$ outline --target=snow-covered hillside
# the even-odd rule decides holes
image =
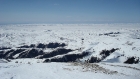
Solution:
[[[23,24],[21,25],[4,25],[0,27],[0,38],[1,58],[26,58],[34,58],[32,57],[41,58],[39,57],[44,58],[57,57],[57,58],[61,57],[61,58],[66,54],[77,54],[87,52],[87,56],[83,56],[79,57],[81,61],[85,61],[90,60],[91,57],[96,57],[102,61],[105,62],[111,62],[111,63],[115,62],[123,63],[127,61],[128,57],[134,59],[138,61],[138,60],[140,56],[139,49],[140,51],[140,24],[78,24],[28,24]],[[18,55],[22,55],[26,53],[29,53],[25,55],[31,55],[29,54],[35,51],[37,51],[36,55],[34,56],[20,56]],[[40,56],[46,54],[48,55],[48,53],[54,53],[54,55],[48,56]],[[118,49],[113,51],[107,56],[103,56],[108,54],[105,53],[109,53],[112,49]],[[59,53],[55,55],[56,51],[60,51]],[[22,52],[23,54],[18,54]],[[11,53],[15,52],[14,53],[14,54]],[[53,47],[48,47],[51,46]],[[74,60],[69,60],[72,61]]]
[[[53,79],[58,78],[63,79],[68,78],[75,78],[73,79],[82,78],[80,79],[90,78],[90,79],[94,77],[98,79],[105,78],[109,78],[114,79],[114,77],[118,79],[122,79],[127,78],[132,79],[139,79],[140,77],[138,74],[140,74],[140,36],[140,26],[139,22],[134,24],[27,24],[5,25],[0,25],[0,59],[1,57],[0,64],[0,77],[3,79],[26,79],[24,78],[31,79]],[[60,62],[58,63],[46,63],[48,62]],[[77,62],[76,66],[72,62]],[[28,74],[27,73],[22,70],[27,70]],[[95,65],[99,67],[94,68]],[[34,74],[33,77],[29,75]],[[71,77],[67,74],[73,75]],[[91,64],[95,62],[96,64]],[[130,70],[132,72],[129,74]],[[100,70],[100,68],[104,70]],[[46,73],[47,75],[43,74]]]

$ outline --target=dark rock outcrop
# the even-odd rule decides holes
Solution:
[[[42,48],[43,49],[47,47],[47,45],[40,43],[39,43],[36,48]]]
[[[58,58],[59,57],[56,57],[51,59],[47,59],[43,62],[74,62],[78,59],[82,58],[90,54],[90,52],[83,52],[79,54],[67,54],[63,56]]]
[[[44,54],[42,50],[32,49],[31,50],[22,52],[23,53],[19,54],[18,58],[33,58],[39,55],[43,55]]]
[[[67,45],[64,43],[60,44],[62,43],[49,43],[47,46],[47,48],[52,48],[63,47]]]
[[[103,60],[104,59],[112,53],[116,51],[117,50],[119,50],[119,48],[114,49],[113,47],[111,50],[106,50],[106,49],[101,51],[100,54],[102,56],[101,60]]]
[[[108,32],[110,33],[99,34],[99,36],[105,35],[108,36],[116,37],[117,34],[122,34],[119,32]]]
[[[114,49],[113,47],[111,50],[106,50],[106,49],[101,51],[100,54],[102,57],[100,58],[92,56],[91,58],[87,60],[87,62],[92,63],[96,63],[100,62],[110,55],[111,54],[117,50],[118,50],[118,48]]]
[[[17,48],[43,48],[41,49],[48,48],[52,48],[63,47],[67,45],[64,43],[60,44],[62,43],[56,43],[58,42],[54,43],[51,43],[47,44],[39,43],[38,45],[32,44],[29,46],[28,45],[24,45]]]
[[[14,59],[14,57],[13,56],[26,50],[24,49],[18,49],[16,50],[10,54],[7,58],[10,59]]]
[[[10,47],[0,47],[0,50],[12,49]]]
[[[130,64],[136,64],[140,62],[139,58],[137,57],[128,57],[128,59],[123,63]]]
[[[55,50],[49,53],[47,53],[40,57],[38,58],[47,58],[52,57],[58,55],[66,54],[74,50],[69,49],[61,48],[56,50]]]
[[[6,47],[0,47],[0,58],[9,59],[14,59],[15,58],[14,55],[19,54],[16,58],[33,58],[40,55],[43,55],[42,58],[46,58],[56,56],[57,55],[66,54],[71,51],[73,50],[69,49],[61,48],[67,45],[64,43],[52,43],[46,44],[40,43],[36,45],[34,44],[29,45],[25,45],[18,47],[16,48],[18,49],[14,49]],[[46,48],[57,48],[58,47],[62,47],[60,48],[55,51],[53,51],[47,54],[44,54],[43,50]]]
[[[10,50],[6,51],[8,50],[4,51],[1,51],[0,54],[0,58],[9,59],[14,59],[14,57],[13,56],[19,53],[20,53],[26,49],[18,49],[16,50],[12,49]]]
[[[0,58],[3,58],[4,51],[0,51]]]
[[[1,58],[6,58],[7,59],[10,55],[11,54],[16,50],[12,49],[7,51],[6,50],[3,54],[3,57]]]
[[[97,57],[92,56],[88,61],[90,63],[97,63],[101,61],[101,59]]]
[[[29,45],[31,46],[25,45],[18,47],[19,48],[35,48],[37,46],[34,44]]]

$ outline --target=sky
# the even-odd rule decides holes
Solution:
[[[140,23],[140,0],[0,0],[0,24],[9,23],[13,24],[14,23],[18,23],[16,24],[23,23]]]

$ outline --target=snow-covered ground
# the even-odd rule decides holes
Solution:
[[[7,61],[3,59],[0,60],[0,79],[67,79],[65,78],[72,79],[70,78],[77,79],[86,79],[84,78],[92,79],[94,78],[99,79],[103,79],[101,78],[108,79],[106,78],[112,79],[116,78],[117,79],[140,79],[140,66],[139,62],[136,64],[124,64],[124,62],[130,57],[134,57],[137,61],[140,57],[140,26],[139,22],[134,24],[27,24],[5,25],[0,25],[0,47],[11,48],[9,49],[1,49],[0,51],[0,55],[11,49],[15,50],[20,48],[16,48],[25,45],[29,45],[33,44],[37,45],[40,43],[44,44],[55,43],[55,42],[60,43],[66,43],[64,44],[68,45],[63,48],[68,49],[75,50],[67,53],[68,54],[78,54],[82,52],[91,52],[91,54],[75,61],[77,61],[81,62],[77,64],[68,62],[66,63],[60,63],[62,62],[56,63],[57,62],[51,63],[43,63],[46,58],[40,59],[34,59],[38,57],[32,58],[26,59],[28,58],[12,59],[10,63],[9,61],[7,64]],[[102,58],[102,60],[98,63],[90,64],[83,62],[88,60],[92,57],[97,57],[101,59]],[[112,52],[108,55],[105,57],[103,59],[101,54],[100,54],[103,50],[105,51],[109,51],[114,48],[114,49],[118,49]],[[40,49],[38,50],[43,50],[43,52],[49,52],[54,51],[54,49],[50,48],[46,48],[44,49]],[[65,56],[65,54],[61,54],[60,56],[59,54],[54,56],[49,58],[49,59],[57,57],[58,58],[64,56]],[[11,52],[10,54],[3,55],[1,56],[8,57],[11,55]],[[13,56],[15,58],[19,56],[19,52]],[[31,48],[29,48],[25,51],[31,50]],[[56,48],[55,50],[56,50],[60,48]]]
[[[0,78],[3,79],[67,79],[87,79],[95,79],[93,78],[100,79],[135,79],[139,79],[140,77],[140,65],[138,64],[133,65],[115,64],[96,63],[92,64],[82,63],[84,64],[74,63],[41,63],[42,60],[28,59],[21,59],[19,60],[13,60],[12,62],[8,63],[0,63]],[[37,62],[39,63],[35,63],[35,61]],[[18,61],[20,62],[15,62]]]

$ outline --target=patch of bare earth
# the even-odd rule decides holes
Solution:
[[[117,74],[119,72],[115,71],[114,71],[107,69],[104,68],[95,63],[82,63],[74,62],[69,65],[70,66],[81,66],[77,68],[81,68],[79,70],[83,72],[91,72],[98,73],[111,74]],[[72,70],[74,69],[64,68],[66,70]]]

